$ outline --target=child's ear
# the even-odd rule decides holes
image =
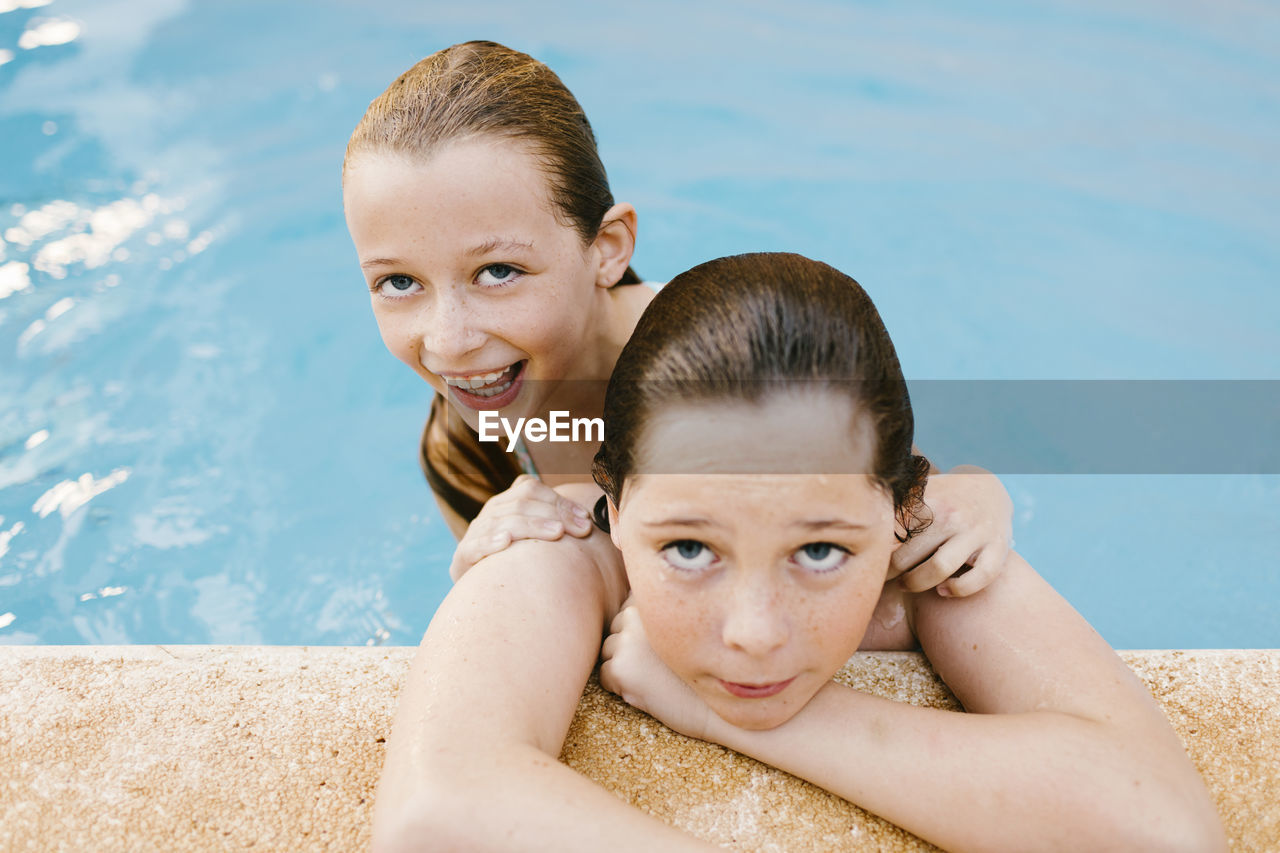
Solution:
[[[618,530],[618,512],[616,507],[611,499],[606,498],[607,502],[607,509],[609,524],[609,535],[616,548],[621,552]]]
[[[623,203],[614,205],[603,217],[601,226],[593,243],[598,255],[597,277],[596,282],[597,286],[608,288],[614,286],[622,277],[629,265],[634,251],[637,229],[637,213],[632,205]]]

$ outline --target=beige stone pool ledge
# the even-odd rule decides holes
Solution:
[[[0,851],[365,850],[368,846],[370,809],[395,701],[413,651],[408,648],[123,646],[0,647]],[[714,746],[680,738],[591,683],[585,692],[562,759],[623,798],[694,834],[741,850],[932,850],[908,834],[801,781]],[[1280,651],[1151,651],[1121,653],[1163,706],[1215,797],[1235,851],[1280,851]],[[947,708],[953,700],[916,653],[868,653],[855,656],[840,676],[851,685],[899,700]]]

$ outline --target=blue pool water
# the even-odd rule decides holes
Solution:
[[[416,438],[429,403],[426,386],[382,349],[342,220],[339,169],[347,136],[370,99],[420,56],[471,37],[501,40],[546,60],[578,95],[594,123],[617,198],[635,203],[642,218],[636,269],[659,280],[712,256],[761,249],[802,251],[854,274],[876,298],[911,377],[923,379],[1280,379],[1280,53],[1280,10],[1265,5],[1108,2],[890,5],[868,2],[586,4],[422,3],[190,3],[177,0],[0,0],[0,428],[0,643],[416,643],[446,588],[451,542],[415,466]],[[1116,647],[1280,647],[1280,478],[1272,474],[1013,474],[1005,478],[1015,501],[1017,546]],[[946,425],[931,422],[918,438],[924,450],[946,444]]]

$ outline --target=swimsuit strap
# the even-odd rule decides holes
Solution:
[[[538,471],[526,446],[522,435],[517,440],[514,450],[523,473],[527,474],[534,477],[539,477]]]

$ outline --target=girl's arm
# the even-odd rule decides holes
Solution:
[[[556,760],[588,676],[596,661],[603,628],[627,591],[619,559],[608,537],[597,532],[584,540],[565,538],[556,542],[524,541],[480,562],[453,587],[429,625],[402,692],[377,793],[373,829],[375,850],[600,850],[707,849],[705,845],[625,804]]]
[[[932,665],[970,714],[908,706],[830,684],[793,718],[772,731],[744,731],[708,714],[706,737],[810,781],[872,811],[949,850],[1225,850],[1225,838],[1208,792],[1178,739],[1148,692],[1094,630],[1015,553],[999,578],[982,593],[964,599],[944,599],[930,591],[914,598],[915,631]]]

